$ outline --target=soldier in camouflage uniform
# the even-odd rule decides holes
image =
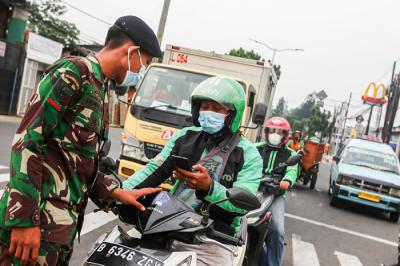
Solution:
[[[72,253],[73,242],[82,225],[88,194],[97,200],[102,199],[106,202],[112,199],[144,209],[136,200],[140,196],[156,192],[159,189],[150,189],[138,190],[128,193],[120,188],[116,182],[104,175],[96,176],[98,164],[98,152],[102,141],[107,139],[108,127],[108,80],[127,86],[134,86],[140,79],[145,66],[152,58],[161,56],[159,44],[152,30],[139,18],[131,16],[119,18],[108,32],[105,46],[95,57],[70,57],[61,59],[47,70],[36,91],[23,118],[12,143],[10,180],[0,201],[0,265],[36,263],[40,265],[67,265]]]

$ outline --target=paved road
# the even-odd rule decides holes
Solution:
[[[329,206],[329,197],[327,193],[328,185],[329,163],[324,163],[321,167],[316,190],[312,191],[303,187],[297,187],[287,194],[286,235],[287,246],[285,250],[284,265],[306,266],[323,265],[338,265],[347,266],[393,264],[396,258],[396,245],[398,229],[398,224],[390,223],[386,214],[350,204],[342,204],[336,208]],[[86,212],[86,217],[80,243],[76,241],[71,265],[80,265],[92,243],[103,233],[112,229],[118,222],[115,216],[101,212],[93,213],[94,205],[90,204]],[[4,188],[5,183],[2,177],[7,178],[8,174],[9,152],[13,134],[18,124],[0,121],[0,189]],[[111,129],[110,135],[113,145],[110,154],[116,158],[119,153],[119,136],[121,129]]]

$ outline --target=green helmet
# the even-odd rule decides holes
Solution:
[[[235,133],[240,127],[245,105],[245,95],[243,87],[236,81],[227,77],[211,77],[200,83],[193,91],[191,96],[193,121],[196,126],[199,126],[198,120],[200,104],[202,100],[207,100],[214,101],[222,105],[227,109],[232,111],[225,120],[225,126],[229,128],[230,132]]]

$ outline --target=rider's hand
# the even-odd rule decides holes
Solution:
[[[38,253],[39,251],[41,234],[39,226],[34,227],[18,228],[17,227],[11,228],[11,235],[9,251],[9,255],[18,259],[21,261],[21,265],[28,265],[28,263],[36,264],[35,263],[38,257]]]
[[[207,169],[203,166],[198,164],[199,165],[195,165],[191,168],[196,171],[198,172],[193,172],[187,171],[183,169],[179,169],[175,171],[173,171],[173,178],[177,179],[184,183],[188,186],[197,190],[204,192],[208,192],[210,188],[211,180]]]
[[[136,200],[140,197],[158,192],[159,192],[163,189],[159,188],[148,188],[129,190],[125,190],[118,188],[111,193],[111,198],[116,200],[124,204],[132,205],[138,208],[139,210],[144,211],[145,207]]]
[[[291,185],[289,181],[287,181],[281,180],[279,186],[280,184],[280,189],[283,190],[287,190],[290,186]]]

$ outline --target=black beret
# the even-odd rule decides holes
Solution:
[[[140,46],[142,50],[143,50],[151,56],[159,58],[161,57],[162,53],[156,36],[152,29],[141,19],[135,16],[124,16],[117,19],[113,26],[124,32],[127,36],[131,38],[133,42]]]

